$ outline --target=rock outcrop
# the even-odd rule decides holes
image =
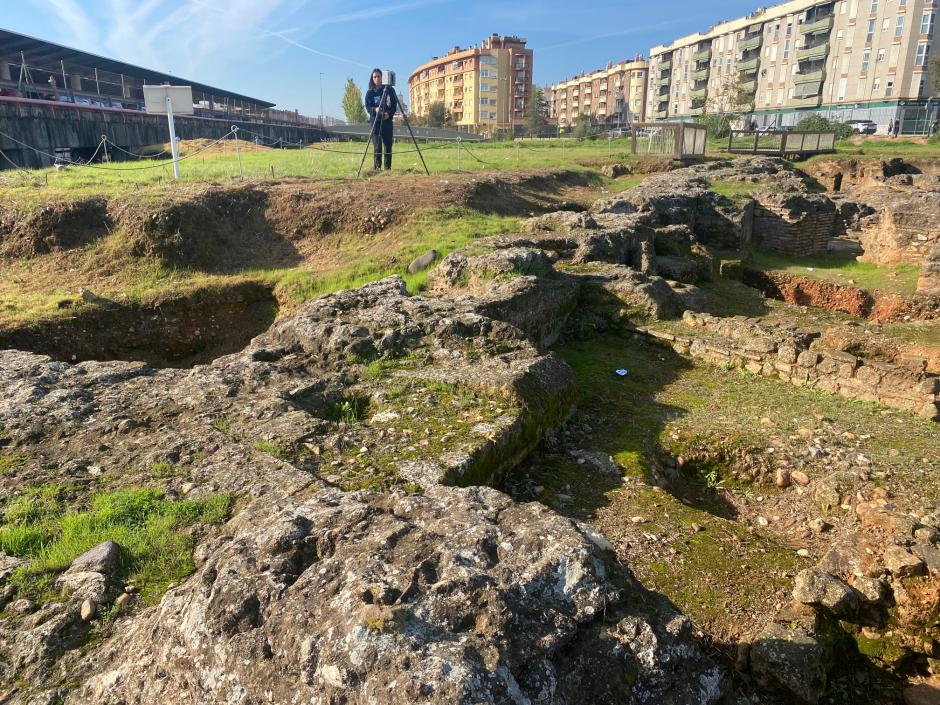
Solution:
[[[480,312],[502,304],[507,318],[526,328],[521,301],[555,277],[565,307],[579,286],[553,272],[544,253],[500,250],[479,260],[450,260],[440,276],[451,270],[493,274],[508,295],[487,300],[463,294],[450,298],[408,297],[400,277],[315,299],[276,323],[241,352],[189,370],[153,369],[139,363],[64,363],[24,352],[0,351],[0,416],[5,442],[24,461],[0,479],[8,493],[59,475],[89,494],[104,481],[161,487],[169,496],[203,497],[223,491],[235,494],[235,514],[222,529],[196,531],[196,573],[170,589],[154,607],[116,611],[111,638],[95,649],[88,642],[97,618],[129,602],[128,588],[115,579],[120,547],[103,543],[56,578],[66,597],[35,605],[4,583],[20,562],[4,558],[1,584],[7,617],[0,622],[0,682],[5,702],[192,703],[305,702],[390,703],[712,703],[721,694],[721,671],[696,646],[689,622],[660,597],[644,590],[614,558],[604,537],[539,505],[518,505],[494,489],[452,487],[495,482],[567,415],[574,400],[574,374],[560,358],[539,351],[526,335],[539,335]],[[154,474],[154,466],[185,465],[186,476]]]
[[[518,505],[501,493],[485,488],[456,489],[436,486],[423,495],[325,492],[303,501],[289,500],[264,517],[270,507],[243,512],[230,523],[232,535],[200,548],[198,573],[131,624],[96,656],[96,672],[71,701],[110,704],[139,702],[220,703],[243,702],[460,703],[649,703],[683,705],[714,702],[719,694],[720,673],[691,642],[689,622],[608,562],[605,540],[536,504]]]

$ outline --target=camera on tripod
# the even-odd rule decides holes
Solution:
[[[382,83],[383,85],[392,87],[396,86],[396,75],[394,71],[386,70],[381,70],[382,78]]]

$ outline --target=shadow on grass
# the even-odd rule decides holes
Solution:
[[[668,348],[630,334],[609,333],[590,340],[569,342],[555,348],[576,370],[580,395],[577,416],[564,432],[569,436],[556,442],[546,442],[513,477],[512,484],[527,476],[531,487],[542,487],[536,498],[553,506],[562,513],[584,520],[593,518],[609,501],[607,494],[623,485],[623,476],[599,469],[578,450],[603,458],[608,455],[623,469],[623,474],[663,488],[685,505],[727,519],[736,518],[736,510],[717,489],[716,483],[698,474],[694,467],[678,472],[661,438],[667,423],[684,415],[686,409],[658,401],[657,393],[676,379],[692,364]],[[627,369],[627,376],[619,376],[615,370]]]

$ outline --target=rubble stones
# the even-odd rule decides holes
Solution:
[[[914,555],[906,548],[892,545],[885,548],[883,559],[885,568],[898,578],[920,575],[926,572],[926,567],[923,561]]]
[[[753,674],[764,686],[782,688],[806,703],[813,705],[818,702],[826,687],[827,681],[825,663],[827,654],[825,648],[817,639],[802,628],[771,622],[750,644],[750,663]]]
[[[825,572],[813,569],[801,571],[796,577],[792,594],[794,599],[803,604],[821,607],[839,616],[851,616],[858,610],[858,598],[855,592],[844,582]]]

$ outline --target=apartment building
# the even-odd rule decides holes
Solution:
[[[927,132],[937,114],[937,102],[930,78],[930,58],[938,55],[937,0],[792,0],[719,25],[650,50],[646,113],[650,119],[687,119],[706,113],[730,111],[748,114],[760,127],[793,125],[809,113],[818,112],[834,120],[871,119],[885,132],[893,120],[900,120],[903,133]]]
[[[587,74],[581,74],[570,79],[551,86],[549,92],[550,116],[557,121],[559,127],[571,127],[580,115],[588,115],[593,123],[614,126],[644,120],[647,102],[648,63],[641,55],[631,60],[625,60]]]
[[[494,33],[479,44],[466,49],[455,47],[442,57],[436,57],[415,69],[409,77],[409,90],[412,115],[422,117],[427,115],[432,104],[441,101],[452,114],[457,129],[490,134],[499,129],[523,130],[526,122],[526,112],[532,96],[533,51],[526,48],[526,39],[515,36],[502,36]]]

